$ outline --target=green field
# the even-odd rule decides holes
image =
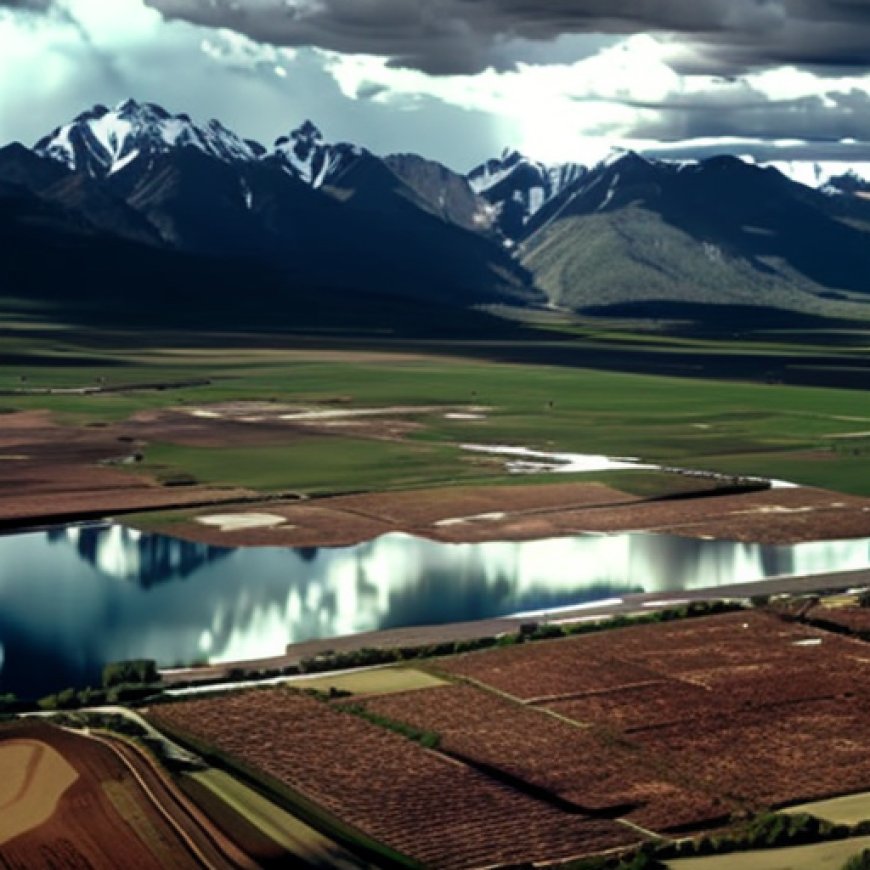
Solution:
[[[670,870],[733,870],[738,867],[742,870],[840,870],[848,859],[870,847],[870,836],[803,846],[727,854],[670,861],[667,865]]]
[[[80,347],[67,338],[50,341],[18,335],[0,372],[0,411],[49,409],[68,425],[101,426],[126,419],[136,411],[174,406],[200,407],[230,401],[276,402],[309,406],[339,402],[341,407],[434,406],[445,410],[409,416],[415,427],[400,441],[341,435],[298,435],[251,447],[189,447],[161,440],[146,446],[144,470],[166,479],[185,474],[199,481],[274,491],[327,492],[436,485],[506,478],[500,462],[457,449],[464,442],[504,444],[542,449],[636,457],[656,463],[774,477],[860,494],[870,495],[870,434],[870,405],[863,391],[622,373],[564,366],[524,365],[440,356],[413,357],[377,351],[370,353],[246,347],[241,338],[226,349],[160,346],[124,352],[108,347]],[[176,389],[145,389],[89,395],[9,395],[8,390],[171,383],[192,379],[209,380],[209,385]],[[590,478],[654,494],[667,485],[608,474]],[[484,420],[468,421],[445,419],[449,410],[472,405],[486,407]],[[538,476],[518,480],[540,483]]]

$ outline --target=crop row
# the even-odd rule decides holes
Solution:
[[[154,721],[204,741],[331,812],[337,818],[394,849],[432,867],[467,867],[571,857],[631,843],[637,837],[613,822],[566,813],[465,766],[440,757],[405,738],[313,698],[278,689],[235,694],[153,708]]]
[[[542,710],[520,704],[468,685],[455,685],[372,698],[364,702],[368,711],[417,728],[433,731],[440,735],[439,750],[510,777],[575,806],[579,811],[618,814],[645,826],[671,828],[697,824],[727,815],[729,808],[699,790],[687,788],[668,775],[667,767],[641,747],[610,734],[580,727]]]

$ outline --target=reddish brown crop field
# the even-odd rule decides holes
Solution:
[[[545,710],[522,705],[469,685],[456,685],[379,697],[366,701],[365,706],[370,711],[417,728],[437,732],[442,740],[439,749],[488,766],[539,788],[586,811],[615,813],[648,828],[665,829],[693,825],[727,816],[731,807],[696,789],[686,788],[647,752],[608,733],[581,727],[563,720]]]
[[[817,630],[787,623],[761,612],[742,612],[714,617],[684,620],[626,628],[545,643],[510,647],[446,659],[440,665],[445,672],[477,681],[528,702],[543,703],[653,683],[672,677],[695,683],[695,676],[717,672],[736,673],[735,669],[787,665],[791,668],[802,662],[816,663],[821,655],[830,660],[830,650],[836,648],[835,660],[857,656],[854,646]],[[825,643],[819,647],[799,645],[825,635]]]
[[[633,737],[651,752],[667,755],[676,768],[731,797],[744,801],[752,808],[771,807],[834,795],[867,790],[870,786],[870,760],[866,749],[870,744],[870,704],[865,696],[846,699],[792,704],[734,713],[726,717],[710,716],[702,722],[690,720],[637,734]]]
[[[809,610],[806,615],[810,620],[819,620],[839,626],[853,632],[870,632],[870,607],[832,607],[816,606]]]
[[[483,654],[475,653],[442,660],[438,665],[447,674],[468,678],[508,693],[513,697],[526,701],[550,700],[590,692],[643,684],[660,680],[659,675],[640,664],[619,660],[595,637],[581,637],[558,641],[506,647]]]
[[[870,646],[854,639],[785,621],[772,614],[750,611],[498,648],[436,660],[431,665],[453,680],[449,685],[358,699],[358,705],[380,725],[340,709],[347,699],[326,703],[278,689],[154,708],[155,719],[209,742],[286,785],[377,840],[434,867],[470,867],[555,859],[607,849],[637,839],[630,824],[665,833],[693,827],[713,827],[736,810],[759,810],[870,788]],[[385,722],[439,735],[439,747],[432,752],[383,727]]]
[[[535,861],[582,855],[636,842],[639,835],[618,823],[564,812],[480,772],[420,747],[406,738],[317,700],[280,689],[241,693],[154,708],[150,714],[155,723],[206,741],[332,812],[336,817],[392,848],[432,867],[460,868]]]
[[[870,743],[870,647],[860,642],[755,611],[618,630],[548,643],[475,653],[442,662],[444,670],[489,685],[581,724],[618,733],[649,770],[661,764],[675,780],[700,793],[711,792],[752,809],[870,788],[870,757],[860,751]],[[614,686],[614,676],[622,667],[629,678],[623,686]],[[640,682],[630,668],[643,668],[649,679]],[[562,693],[554,698],[545,696],[557,685]],[[535,668],[545,671],[542,679],[535,681]]]

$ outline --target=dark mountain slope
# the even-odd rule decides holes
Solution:
[[[827,212],[825,197],[789,180],[775,170],[760,169],[733,158],[716,158],[694,165],[664,164],[630,154],[601,166],[543,207],[529,222],[521,253],[524,261],[553,300],[566,307],[577,308],[646,300],[711,303],[761,304],[793,309],[820,310],[830,295],[859,299],[870,293],[870,237]]]
[[[140,331],[183,329],[187,332],[220,331],[317,332],[431,337],[506,334],[512,328],[489,316],[451,306],[376,292],[360,294],[356,287],[326,286],[295,280],[279,269],[247,259],[198,255],[135,243],[107,235],[79,216],[7,182],[0,182],[0,236],[16,256],[0,258],[0,310],[24,311],[45,319],[91,327],[118,327]]]
[[[398,154],[385,157],[384,162],[388,168],[413,190],[431,213],[445,221],[474,232],[489,233],[493,228],[495,211],[484,198],[475,193],[466,179],[439,163],[411,154]]]

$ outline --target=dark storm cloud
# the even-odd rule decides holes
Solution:
[[[10,9],[20,11],[47,12],[53,7],[54,3],[50,0],[0,0],[0,9]]]
[[[665,105],[644,107],[653,109],[653,119],[643,115],[632,131],[632,135],[640,139],[675,140],[716,137],[750,137],[828,141],[851,139],[870,141],[870,96],[862,90],[772,102],[760,96],[757,100],[749,99],[721,100],[711,97],[692,100],[674,99]]]
[[[737,73],[752,68],[791,63],[831,70],[870,64],[870,4],[865,0],[592,0],[244,0],[146,0],[168,17],[239,31],[259,41],[290,45],[310,45],[346,53],[366,53],[390,57],[394,63],[436,74],[476,72],[488,66],[505,67],[512,62],[505,45],[527,41],[552,41],[565,34],[654,32],[680,35],[699,50],[686,55],[684,69]]]

